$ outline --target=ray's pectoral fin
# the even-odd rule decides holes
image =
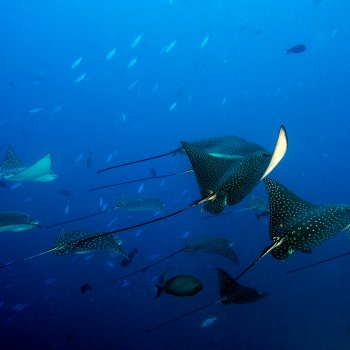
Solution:
[[[269,294],[260,292],[254,288],[244,286],[240,284],[235,280],[224,270],[220,268],[216,269],[218,275],[219,285],[220,300],[222,304],[227,305],[232,303],[235,304],[244,304],[253,302],[257,301],[262,298],[266,297]]]
[[[51,166],[52,158],[50,152],[40,159],[33,165],[18,173],[8,178],[9,180],[14,181],[29,181],[46,182],[54,180],[57,176],[51,173]]]
[[[271,160],[266,170],[261,179],[262,180],[269,175],[282,159],[284,156],[287,150],[288,146],[288,140],[286,130],[283,125],[280,128],[278,137],[274,151],[272,155]]]
[[[218,214],[222,213],[226,205],[226,198],[223,196],[217,196],[216,198],[212,200],[207,202],[204,206],[204,210],[213,214]]]

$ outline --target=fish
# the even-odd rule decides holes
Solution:
[[[172,42],[167,46],[166,47],[164,50],[165,53],[169,53],[175,46],[177,42],[177,40],[175,40]]]
[[[248,204],[248,208],[246,208],[236,211],[239,212],[247,210],[248,210],[254,213],[255,213],[257,219],[260,219],[260,217],[268,216],[270,213],[268,200],[252,195],[250,200]]]
[[[150,175],[153,179],[154,178],[158,175],[157,174],[156,170],[152,168],[150,171]]]
[[[156,198],[149,198],[143,197],[129,196],[123,195],[119,200],[114,208],[115,209],[117,209],[129,211],[156,211],[161,210],[161,211],[165,210],[165,203],[160,200]]]
[[[69,212],[69,207],[70,209],[69,202],[70,201],[68,201],[65,208],[64,214],[67,215]]]
[[[202,321],[201,328],[205,328],[211,325],[219,319],[216,317],[211,317],[213,318],[208,318]]]
[[[303,44],[299,44],[295,45],[288,49],[286,51],[287,54],[293,53],[295,54],[299,54],[305,51],[306,51],[307,47]]]
[[[169,110],[170,112],[174,110],[175,109],[177,105],[177,101],[175,101],[169,108]]]
[[[89,168],[91,167],[92,161],[92,155],[93,153],[90,149],[87,154],[86,163],[86,167]]]
[[[266,189],[268,193],[270,212],[270,229],[269,227],[270,239],[275,242],[280,241],[282,242],[270,252],[275,259],[281,260],[285,260],[296,251],[307,253],[314,248],[322,244],[341,231],[350,229],[350,206],[342,204],[340,205],[317,205],[306,201],[295,194],[283,185],[276,181],[271,179],[264,179]]]
[[[20,303],[18,304],[17,304],[13,307],[12,308],[13,311],[21,311],[25,309],[27,307],[28,307],[29,304],[24,304]]]
[[[179,296],[183,297],[188,296],[194,296],[203,289],[202,283],[195,277],[191,275],[178,275],[170,279],[166,280],[166,273],[163,273],[160,277],[158,284],[156,285],[157,289],[157,293],[156,298],[160,297],[164,293],[166,293],[175,296]]]
[[[172,319],[165,321],[150,328],[146,329],[146,332],[150,332],[184,318],[191,315],[220,303],[224,305],[235,304],[245,304],[255,302],[260,300],[268,296],[268,293],[258,291],[254,288],[244,286],[238,283],[237,280],[233,279],[226,271],[221,268],[216,268],[219,284],[219,291],[220,299],[210,303],[204,305],[183,314]]]
[[[137,63],[138,57],[134,57],[134,58],[130,60],[127,66],[127,68],[131,68],[132,67]]]
[[[232,247],[233,243],[229,240],[225,238],[219,237],[198,237],[196,238],[191,238],[186,241],[186,244],[184,249],[184,253],[188,254],[201,253],[207,253],[219,255],[225,257],[233,262],[237,265],[239,265],[239,260],[237,255]]]
[[[207,35],[202,41],[200,47],[203,49],[207,44],[209,39],[209,35]]]
[[[55,106],[51,111],[51,114],[55,114],[61,111],[63,107],[63,105],[57,105],[59,106]]]
[[[81,230],[60,230],[58,236],[56,240],[55,248],[51,249],[56,255],[61,256],[69,254],[82,254],[101,251],[108,251],[116,253],[123,256],[123,257],[127,257],[127,253],[121,246],[121,241],[113,236],[108,236],[90,239],[87,238],[95,236],[97,232],[92,232]]]
[[[135,247],[133,250],[128,253],[127,252],[127,257],[124,257],[121,262],[121,266],[124,267],[128,266],[133,260],[134,257],[136,253],[138,253],[137,247],[136,249]]]
[[[44,109],[42,108],[34,108],[28,111],[30,112],[27,113],[31,114],[35,114],[40,112]]]
[[[134,49],[135,48],[138,46],[143,36],[143,33],[140,33],[132,42],[130,46],[130,48]]]
[[[62,195],[63,196],[68,197],[72,194],[71,193],[69,190],[65,189],[59,189],[61,190],[57,190],[57,193]]]
[[[44,156],[31,166],[27,167],[24,166],[11,145],[9,145],[6,152],[4,158],[0,164],[0,178],[10,181],[26,181],[45,182],[52,181],[58,176],[52,172],[51,169],[52,157],[50,152]]]
[[[114,48],[110,51],[109,51],[105,58],[107,60],[109,60],[115,56],[116,52],[116,48]]]
[[[137,193],[139,194],[143,191],[144,187],[144,184],[141,184],[138,189]]]
[[[41,228],[38,220],[25,213],[14,211],[0,211],[0,232],[10,231],[15,232],[23,231],[28,230],[35,228]]]
[[[87,283],[83,284],[80,288],[80,292],[83,294],[89,291],[92,291],[92,287]]]
[[[83,73],[81,74],[76,78],[74,82],[78,84],[79,83],[83,81],[87,77],[87,73]]]
[[[71,64],[71,69],[74,69],[78,67],[81,63],[83,59],[83,56],[82,56],[78,58]]]

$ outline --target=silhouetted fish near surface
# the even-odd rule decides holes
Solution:
[[[252,195],[250,200],[248,204],[248,208],[246,208],[236,211],[239,212],[248,210],[254,213],[255,213],[257,219],[261,219],[259,218],[263,216],[268,216],[270,213],[268,200]]]
[[[36,162],[34,165],[27,167],[23,166],[21,161],[15,152],[12,146],[9,145],[6,153],[0,165],[0,178],[11,181],[27,181],[46,182],[54,180],[58,176],[52,172],[51,169],[52,158],[50,152]]]
[[[157,198],[151,198],[132,196],[123,195],[119,200],[114,208],[114,209],[118,209],[130,211],[161,211],[165,209],[165,205],[162,201]]]
[[[134,257],[137,252],[138,254],[138,251],[135,247],[133,250],[128,253],[127,252],[127,257],[124,257],[121,262],[121,266],[124,267],[128,266],[133,260]]]
[[[264,298],[269,295],[267,293],[263,293],[253,288],[241,285],[227,273],[227,272],[220,268],[216,269],[218,275],[219,287],[219,291],[220,299],[218,300],[202,306],[184,314],[176,317],[172,319],[161,323],[153,327],[146,330],[148,332],[153,331],[161,327],[182,319],[188,316],[210,307],[218,303],[222,303],[223,305],[236,304],[245,304],[255,302]]]
[[[285,51],[287,52],[285,53],[289,54],[291,53],[298,54],[303,52],[306,51],[307,47],[303,44],[300,44],[293,46]]]
[[[80,288],[80,292],[83,294],[87,292],[88,291],[92,291],[92,287],[87,283],[83,284]]]
[[[239,260],[237,255],[232,247],[233,243],[229,240],[225,238],[219,237],[199,237],[195,238],[191,238],[187,240],[184,252],[188,254],[199,253],[209,253],[223,256],[232,261],[237,265],[239,264]]]
[[[0,232],[9,231],[13,231],[15,232],[27,230],[40,227],[39,221],[35,219],[27,214],[21,212],[11,211],[0,211]]]
[[[341,231],[349,229],[350,219],[350,206],[346,205],[319,205],[313,204],[302,199],[296,195],[287,188],[276,181],[271,179],[265,179],[264,181],[268,193],[270,210],[270,238],[275,242],[283,239],[283,242],[277,247],[272,250],[272,256],[283,261],[296,251],[308,252],[313,248],[323,243]]]
[[[202,290],[203,286],[201,282],[195,277],[191,275],[179,275],[167,280],[166,279],[166,273],[163,273],[161,276],[157,285],[157,293],[156,298],[157,298],[164,293],[170,294],[176,296],[195,296],[198,292]]]

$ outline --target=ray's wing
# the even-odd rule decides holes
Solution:
[[[186,243],[184,253],[195,253],[199,252],[208,253],[219,255],[224,257],[232,261],[237,265],[239,264],[239,260],[237,255],[232,248],[232,242],[225,238],[219,237],[200,237],[196,238],[190,238]]]
[[[233,303],[236,304],[244,304],[257,301],[262,298],[266,297],[269,294],[265,293],[262,293],[255,289],[250,287],[246,287],[241,285],[230,276],[227,272],[220,268],[216,269],[218,275],[219,283],[219,291],[221,299],[221,303],[225,304],[225,305]]]
[[[20,169],[22,166],[22,162],[16,153],[11,145],[8,145],[8,147],[5,155],[0,165],[0,173],[4,173],[5,174],[10,172],[16,170]]]
[[[263,179],[268,193],[270,214],[270,238],[273,240],[282,237],[286,234],[289,227],[292,224],[301,217],[305,215],[308,211],[313,209],[317,206],[300,198],[283,185],[272,179]]]
[[[8,178],[9,180],[14,181],[30,181],[45,182],[53,180],[54,176],[50,172],[52,158],[50,152],[40,159],[33,165],[18,173]]]

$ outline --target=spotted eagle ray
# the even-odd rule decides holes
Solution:
[[[110,235],[106,236],[101,235],[99,232],[91,232],[83,230],[60,230],[54,247],[40,253],[15,261],[10,262],[0,267],[1,268],[13,265],[17,263],[32,259],[50,253],[54,253],[59,256],[71,254],[83,254],[96,251],[105,251],[114,252],[121,255],[125,258],[127,258],[127,253],[121,246],[121,241],[118,239]]]
[[[258,219],[263,216],[268,216],[270,212],[269,209],[269,205],[268,200],[267,200],[263,198],[252,195],[250,201],[249,199],[248,207],[237,211],[238,212],[240,212],[248,210],[254,213]]]
[[[134,211],[161,211],[165,210],[165,205],[162,201],[157,198],[150,198],[135,196],[129,196],[123,195],[113,207],[106,209],[90,214],[77,218],[75,218],[58,223],[47,226],[45,228],[51,228],[56,227],[61,225],[78,221],[88,218],[101,215],[105,213],[110,212],[117,210]]]
[[[210,307],[218,303],[225,305],[234,304],[245,304],[258,301],[268,296],[268,294],[260,292],[255,289],[250,287],[246,287],[240,284],[234,279],[224,270],[221,268],[216,268],[217,273],[219,282],[219,291],[220,299],[210,303],[202,306],[191,311],[183,314],[175,318],[168,320],[150,328],[145,331],[148,332],[153,331],[159,328],[184,318],[188,316],[196,313],[202,310]]]
[[[262,146],[245,140],[237,136],[229,136],[217,137],[198,141],[191,143],[182,141],[183,147],[174,151],[166,153],[165,155],[171,154],[184,149],[192,165],[192,169],[177,173],[164,175],[163,177],[186,173],[193,171],[197,180],[202,198],[215,193],[217,197],[204,205],[205,210],[214,214],[218,214],[222,212],[226,205],[235,205],[245,198],[253,189],[261,179],[265,178],[275,167],[283,157],[286,152],[288,144],[285,128],[281,126],[277,142],[273,154],[266,151]],[[118,167],[137,163],[141,161],[135,161],[104,169],[98,172],[101,172]],[[97,187],[92,190],[114,186],[127,183],[136,182],[140,180],[133,180],[127,182],[104,186]],[[163,155],[140,160],[143,161],[163,156]]]
[[[320,245],[341,231],[350,229],[350,206],[346,205],[317,205],[303,200],[283,185],[272,179],[265,179],[264,182],[268,193],[270,214],[270,238],[273,242],[270,246],[266,247],[259,257],[242,272],[238,277],[243,275],[259,261],[270,252],[273,257],[279,260],[285,260],[292,254],[297,251],[305,253],[309,253],[311,249]]]
[[[281,126],[275,149],[272,155],[260,150],[247,156],[248,158],[241,162],[235,164],[236,173],[232,173],[232,169],[228,170],[230,177],[225,171],[223,176],[224,180],[218,178],[216,182],[213,182],[210,176],[200,169],[194,170],[196,174],[197,179],[200,178],[202,182],[201,189],[201,193],[206,195],[183,208],[163,216],[141,223],[107,232],[103,232],[90,237],[82,239],[81,242],[118,233],[151,224],[180,214],[202,204],[206,205],[208,211],[219,213],[224,209],[221,204],[226,204],[227,195],[232,206],[234,201],[246,195],[256,185],[255,181],[257,172],[261,175],[261,179],[265,178],[276,166],[286,153],[287,147],[287,137],[285,129]],[[237,159],[232,159],[230,155],[222,152],[227,150],[223,148],[221,149],[211,149],[216,151],[218,150],[222,153],[212,152],[215,155],[209,155],[210,160],[215,159],[222,160],[224,166],[229,161],[237,161]],[[90,214],[80,218],[74,219],[50,226],[48,227],[54,227],[66,223],[76,221],[93,216],[102,214],[110,209],[94,214]],[[210,172],[212,166],[215,174],[220,175],[217,168],[218,164],[213,164],[204,161],[202,166]],[[260,168],[259,160],[269,158],[269,162],[264,164],[264,168]],[[242,145],[238,148],[243,155],[247,152],[247,145]],[[213,190],[209,189],[205,180],[206,178],[213,186]],[[53,249],[57,250],[57,246],[43,252],[39,255],[45,254]],[[252,147],[261,148],[261,146],[249,146],[254,144],[248,143],[248,150]],[[14,264],[20,261],[17,261],[0,267],[3,268]],[[197,158],[198,164],[203,161],[200,157],[191,157]],[[215,202],[213,206],[208,206],[211,202]],[[225,167],[223,166],[221,170],[224,171]],[[230,181],[234,182],[231,185]]]
[[[27,230],[34,228],[40,228],[39,221],[35,219],[29,215],[21,212],[11,211],[0,211],[0,232],[9,231],[17,232]]]
[[[81,230],[61,230],[56,240],[56,247],[55,254],[60,256],[70,254],[81,254],[88,253],[94,251],[105,251],[114,252],[121,255],[128,260],[127,252],[121,247],[121,240],[118,239],[112,236],[108,236],[98,237],[91,240],[84,241],[84,239],[92,236],[96,235],[96,232],[92,232]]]
[[[117,203],[115,207],[115,209],[119,209],[129,211],[161,211],[165,209],[165,205],[162,201],[157,198],[149,198],[136,196],[122,195]]]
[[[189,254],[204,253],[213,254],[225,257],[233,262],[237,265],[239,264],[239,260],[237,255],[233,249],[233,242],[223,237],[211,237],[207,236],[205,237],[197,237],[191,238],[186,241],[185,247],[174,252],[152,263],[146,265],[139,269],[110,281],[108,284],[110,285],[141,272],[146,272],[150,268],[182,252]]]
[[[10,181],[27,181],[44,182],[48,182],[54,180],[57,176],[51,170],[52,158],[50,152],[41,158],[34,164],[30,166],[26,167],[22,165],[22,162],[16,153],[11,145],[9,145],[6,153],[3,160],[0,164],[0,178]]]

